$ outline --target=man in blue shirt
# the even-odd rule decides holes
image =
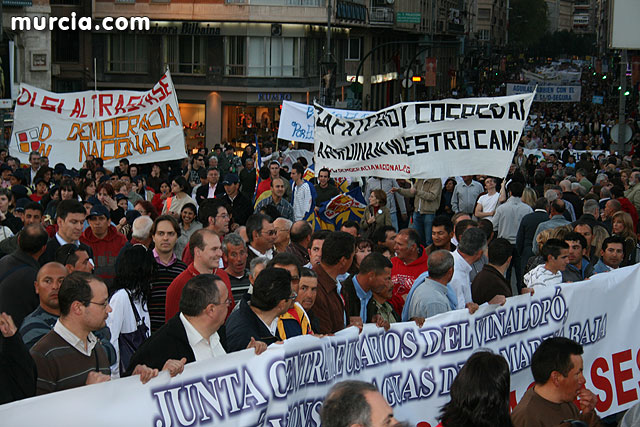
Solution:
[[[358,274],[349,276],[342,284],[341,294],[344,298],[347,314],[351,318],[356,317],[360,317],[362,323],[371,323],[376,312],[375,305],[372,296],[372,290],[385,285],[385,283],[391,281],[391,273],[392,265],[391,261],[382,254],[374,252],[368,255],[362,260]]]

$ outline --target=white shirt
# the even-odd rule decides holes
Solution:
[[[529,288],[539,289],[548,286],[553,286],[562,283],[562,274],[560,271],[553,273],[545,268],[545,264],[542,264],[537,266],[524,275],[523,280],[524,284]]]
[[[106,321],[108,327],[111,333],[111,342],[116,352],[116,360],[115,364],[111,366],[111,374],[112,378],[119,378],[120,374],[119,369],[120,359],[119,338],[120,334],[129,333],[133,332],[137,330],[137,325],[129,298],[128,292],[124,289],[120,289],[112,295],[109,303],[112,309]],[[145,303],[144,307],[139,299],[134,299],[133,303],[141,319],[147,327],[150,335],[150,322],[148,310]]]
[[[206,360],[225,355],[226,353],[220,342],[218,333],[216,332],[207,339],[204,338],[186,318],[181,312],[179,316],[183,324],[189,344],[193,351],[196,361]]]
[[[248,245],[248,248],[255,254],[260,257],[265,257],[269,260],[271,260],[273,257],[273,250],[272,248],[268,250],[264,253],[259,252],[259,251],[250,245]]]
[[[457,298],[457,305],[456,309],[460,309],[465,308],[466,303],[472,302],[471,285],[469,277],[472,267],[460,254],[458,250],[457,250],[452,253],[454,260],[454,273],[451,280],[447,286],[451,286],[455,291]]]
[[[260,319],[263,323],[269,330],[270,331],[272,336],[276,336],[279,317],[277,317],[270,323],[272,324],[268,324],[265,322],[260,317]]]
[[[53,330],[62,338],[73,347],[86,356],[91,356],[92,351],[97,343],[97,339],[94,334],[90,332],[87,337],[87,344],[85,349],[85,342],[74,334],[67,328],[61,323],[59,318],[54,326]]]
[[[485,194],[479,197],[478,202],[476,202],[482,206],[482,212],[494,212],[497,208],[499,200],[500,195],[497,191],[494,195]],[[492,220],[493,216],[494,215],[485,217],[487,219]]]

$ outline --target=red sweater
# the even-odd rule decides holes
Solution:
[[[192,278],[201,274],[195,269],[193,261],[183,272],[174,279],[168,288],[166,293],[165,312],[165,321],[167,321],[179,313],[179,303],[182,291],[187,282]],[[215,268],[212,273],[218,275],[223,281],[227,287],[229,297],[232,302],[228,309],[227,317],[231,312],[235,304],[233,297],[229,278],[226,272],[219,268]]]
[[[95,265],[94,274],[97,276],[110,282],[115,276],[115,265],[116,259],[120,251],[127,241],[126,237],[122,234],[118,232],[114,226],[110,225],[106,236],[99,240],[93,233],[91,227],[88,227],[79,238],[80,242],[85,244],[91,247],[93,252],[93,258]]]
[[[637,226],[639,218],[638,213],[634,205],[625,197],[623,197],[616,199],[620,202],[622,211],[629,213],[632,219],[634,230],[637,234]]]
[[[428,270],[427,263],[428,256],[422,248],[422,255],[412,262],[407,265],[397,257],[393,257],[391,261],[393,265],[391,276],[394,287],[392,297],[389,301],[397,313],[401,313],[405,302],[404,296],[409,292],[415,280],[419,275]]]

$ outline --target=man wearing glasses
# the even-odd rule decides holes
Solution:
[[[220,329],[224,323],[227,313],[227,309],[231,306],[233,301],[226,285],[220,276],[212,274],[201,274],[190,279],[183,288],[179,304],[180,313],[169,321],[141,345],[132,357],[130,371],[135,365],[142,364],[157,369],[168,369],[172,376],[182,371],[185,363],[210,359],[226,354],[227,350],[225,341],[226,335]],[[266,344],[252,340],[246,348],[254,348],[258,355],[266,349]]]
[[[255,257],[265,257],[270,260],[273,258],[273,248],[276,238],[277,232],[269,217],[263,214],[254,214],[249,217],[246,224],[246,229],[249,242],[247,263],[250,263]]]
[[[292,307],[297,295],[291,288],[292,277],[288,271],[280,268],[265,268],[257,277],[254,284],[250,302],[243,298],[239,303],[239,308],[230,315],[225,325],[227,350],[231,352],[241,350],[254,341],[260,341],[268,345],[278,341],[278,317],[284,314]]]
[[[179,312],[179,303],[183,289],[187,282],[194,277],[203,274],[214,274],[220,277],[226,285],[229,292],[232,304],[228,309],[229,314],[233,308],[234,302],[229,278],[227,274],[219,265],[222,254],[221,242],[219,236],[214,232],[208,229],[199,229],[190,237],[189,246],[193,260],[183,272],[174,279],[168,288],[166,293],[165,312],[165,321],[167,322]]]
[[[104,348],[92,332],[105,326],[108,315],[111,311],[108,301],[108,291],[104,282],[88,273],[74,272],[63,280],[58,293],[60,316],[53,329],[35,344],[30,351],[38,371],[36,390],[37,395],[74,388],[87,384],[94,384],[110,380],[110,363]],[[141,376],[141,381],[145,383],[158,374],[157,370],[137,365],[132,374]]]

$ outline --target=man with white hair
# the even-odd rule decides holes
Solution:
[[[121,259],[122,254],[130,247],[137,244],[140,244],[144,246],[148,249],[152,241],[151,234],[151,229],[153,225],[153,220],[148,216],[144,215],[135,219],[132,225],[132,237],[130,241],[126,242],[118,254],[115,265],[117,267]]]
[[[276,238],[274,242],[275,249],[278,253],[285,252],[290,242],[290,232],[293,222],[287,218],[279,217],[274,220],[273,224],[276,231]]]
[[[640,212],[640,171],[635,171],[630,174],[629,180],[629,189],[624,192],[625,197],[633,204],[638,212]]]
[[[574,209],[575,217],[577,220],[582,214],[582,208],[583,202],[577,194],[572,191],[572,182],[566,179],[560,182],[560,186],[562,191],[561,198],[566,201],[570,202]],[[581,185],[576,183],[579,187],[583,187]]]

